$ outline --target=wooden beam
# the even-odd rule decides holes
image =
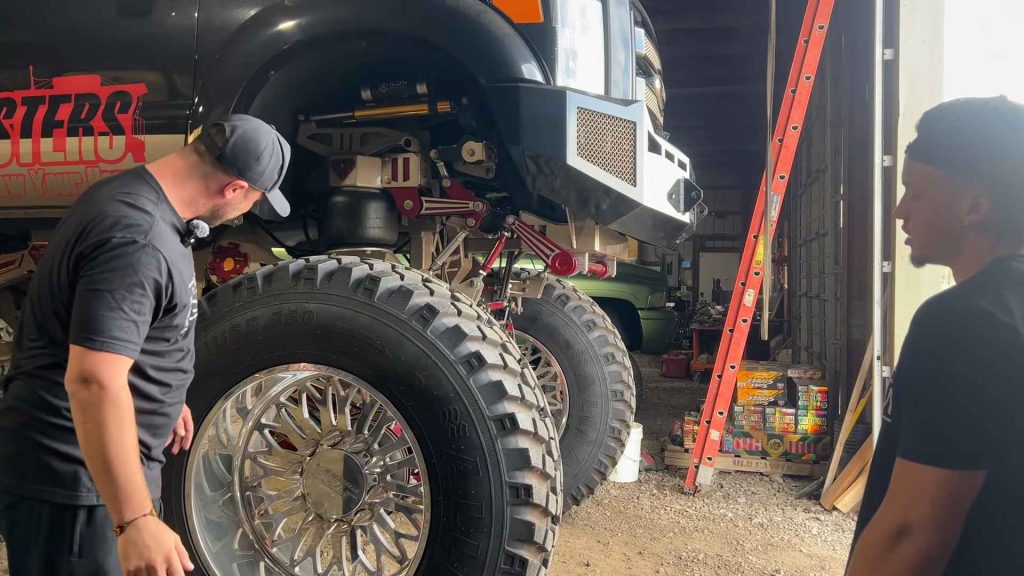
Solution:
[[[721,454],[716,465],[716,471],[736,471],[759,472],[767,474],[782,474],[815,477],[819,477],[824,473],[825,467],[824,463],[812,461],[737,456],[729,454]],[[664,462],[666,466],[673,466],[683,468],[689,467],[692,457],[690,452],[682,448],[666,443],[664,447]]]
[[[827,510],[832,510],[836,502],[854,483],[869,464],[873,451],[872,437],[870,437],[863,443],[854,456],[830,486],[823,490],[820,502],[823,508]],[[834,460],[839,458],[834,452]]]
[[[845,493],[840,498],[836,500],[835,508],[845,513],[849,513],[859,506],[862,501],[868,478],[868,469],[865,469]]]
[[[870,398],[871,388],[869,387],[866,394],[862,394],[863,389],[868,380],[871,364],[873,337],[869,337],[866,348],[850,400],[849,405],[845,407],[843,420],[836,444],[833,450],[834,454],[841,456],[853,427]],[[822,492],[828,490],[837,470],[840,457],[834,457],[830,465]]]

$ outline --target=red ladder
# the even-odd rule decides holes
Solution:
[[[773,173],[762,179],[734,288],[725,325],[701,418],[698,435],[685,481],[684,493],[695,494],[698,489],[711,483],[753,315],[763,279],[765,236],[769,238],[769,250],[785,194],[827,35],[835,0],[808,0],[807,7],[777,123],[775,128],[772,155]],[[766,180],[770,176],[772,205],[768,235],[764,235]]]

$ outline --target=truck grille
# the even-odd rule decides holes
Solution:
[[[648,109],[654,117],[659,127],[663,125],[664,121],[664,104],[650,85],[645,85],[645,102]]]
[[[657,75],[662,73],[662,63],[658,52],[653,42],[645,35],[644,39],[643,54],[649,64]]]
[[[578,157],[596,166],[607,173],[632,186],[637,186],[636,150],[637,146],[637,125],[632,121],[579,106],[577,110],[577,137],[576,152]]]

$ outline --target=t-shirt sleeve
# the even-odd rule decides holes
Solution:
[[[908,354],[901,358],[895,377],[896,387],[907,387],[899,392],[902,398],[898,456],[917,463],[941,468],[961,470],[985,470],[993,465],[999,438],[1005,437],[999,414],[1000,397],[1013,377],[1012,361],[999,353],[1006,351],[1007,331],[1002,321],[986,309],[959,306],[945,307],[926,304],[915,319],[908,339],[914,339]]]
[[[169,280],[169,271],[163,257],[155,247],[143,241],[130,238],[114,238],[85,255],[78,267],[69,334],[70,343],[94,350],[109,352],[133,358],[137,358],[153,322],[158,318],[166,300],[166,290]]]

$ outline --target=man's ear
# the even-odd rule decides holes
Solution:
[[[988,219],[993,210],[992,201],[988,194],[976,189],[971,189],[966,199],[966,205],[963,214],[963,225],[973,225]]]
[[[222,190],[223,198],[227,200],[233,199],[237,195],[244,192],[249,186],[244,180],[233,180],[226,185]]]

